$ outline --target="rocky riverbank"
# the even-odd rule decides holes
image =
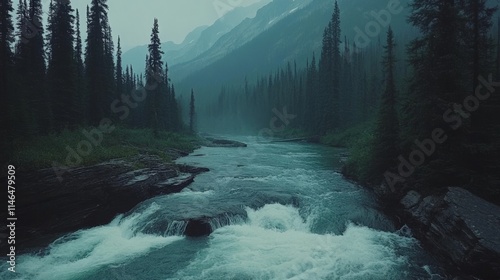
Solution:
[[[110,160],[96,165],[68,169],[62,178],[56,174],[52,168],[23,173],[18,179],[16,193],[19,197],[16,201],[16,215],[19,221],[16,225],[16,239],[18,252],[46,246],[55,239],[67,233],[109,223],[116,215],[127,212],[143,201],[156,196],[180,192],[192,182],[196,175],[210,170],[205,168],[167,163],[160,156],[145,154],[140,154],[131,158]],[[246,147],[247,145],[237,141],[209,138],[200,138],[198,144],[210,147]],[[189,152],[171,148],[165,151],[165,155],[172,159],[187,156]],[[1,241],[0,248],[6,248],[7,244]]]
[[[459,276],[454,279],[500,279],[500,207],[476,196],[463,188],[451,187],[432,195],[424,195],[414,190],[408,190],[404,193],[398,194],[391,193],[388,187],[382,186],[374,190],[388,214],[394,218],[401,225],[405,224],[409,226],[414,236],[419,239],[428,250],[434,253],[452,268],[456,270],[453,276]]]
[[[155,196],[179,192],[191,183],[197,174],[208,171],[208,169],[183,165],[167,164],[158,156],[140,155],[130,159],[118,159],[87,167],[74,168],[68,171],[63,181],[59,181],[52,169],[44,169],[19,176],[16,194],[19,194],[16,207],[17,220],[17,248],[22,251],[31,248],[45,245],[63,234],[81,229],[102,225],[108,223],[118,214],[127,212],[141,202]],[[174,151],[170,154],[178,153]]]

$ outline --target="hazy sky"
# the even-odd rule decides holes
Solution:
[[[173,41],[179,44],[191,30],[199,26],[212,24],[217,19],[225,12],[236,6],[246,6],[262,0],[108,0],[109,12],[109,18],[112,29],[113,36],[116,42],[117,35],[121,36],[122,49],[125,51],[134,46],[148,44],[154,17],[159,18],[160,38],[163,42],[168,41]],[[71,0],[73,9],[79,9],[82,28],[82,36],[85,37],[86,27],[86,6],[90,4],[91,0]],[[48,4],[51,0],[42,0],[44,10],[47,10]],[[19,2],[14,0],[15,5]]]

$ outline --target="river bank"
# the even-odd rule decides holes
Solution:
[[[423,191],[407,184],[401,188],[393,190],[384,184],[378,185],[368,185],[364,182],[360,182],[353,172],[345,168],[350,152],[346,152],[343,161],[344,167],[340,169],[345,178],[361,185],[366,189],[373,192],[384,213],[393,220],[396,227],[401,228],[406,226],[428,251],[433,253],[447,265],[451,275],[464,279],[500,279],[500,207],[483,199],[463,188],[452,187],[438,189],[430,192],[428,188]],[[331,134],[321,138],[318,144],[328,146],[349,148],[348,147],[363,137],[365,127],[361,126],[335,134]],[[355,156],[359,157],[359,151],[355,151]]]
[[[27,171],[20,166],[16,192],[20,195],[16,202],[16,216],[19,221],[16,226],[17,251],[21,253],[46,246],[56,239],[70,232],[107,224],[119,214],[127,213],[138,204],[155,196],[176,193],[181,191],[192,183],[198,174],[209,171],[208,168],[173,163],[176,159],[188,155],[201,145],[223,147],[244,147],[243,143],[225,140],[197,138],[196,142],[184,143],[176,143],[176,147],[187,147],[182,150],[170,147],[162,151],[158,150],[148,153],[151,149],[142,149],[136,155],[106,160],[93,165],[74,167],[67,167],[62,171],[56,168],[46,168],[37,170]],[[5,249],[8,245],[4,241],[0,245],[1,249]]]
[[[368,150],[365,141],[371,137],[369,133],[369,125],[362,125],[337,133],[331,133],[319,139],[318,144],[333,147],[342,147],[349,150],[341,161],[343,165],[341,172],[345,178],[359,184],[373,193],[385,214],[390,217],[398,228],[408,226],[414,236],[420,240],[427,250],[434,254],[447,264],[451,274],[459,277],[475,279],[500,279],[500,207],[496,204],[492,203],[465,189],[451,186],[433,190],[429,188],[421,188],[407,184],[400,188],[393,190],[384,184],[378,185],[370,185],[359,179],[363,177],[356,173],[366,171],[347,166],[349,157],[354,157],[357,162],[366,161]],[[295,137],[296,133],[288,133],[285,137]]]
[[[127,212],[141,202],[155,196],[179,192],[193,182],[195,176],[209,170],[205,168],[165,163],[159,156],[142,154],[131,158],[116,159],[90,166],[68,169],[63,180],[60,182],[52,169],[44,169],[22,174],[17,181],[17,193],[19,197],[16,204],[17,229],[17,251],[22,252],[34,248],[46,246],[55,239],[67,233],[108,223],[118,214]]]
[[[456,187],[443,188],[432,192],[421,192],[418,188],[406,185],[402,188],[393,190],[384,183],[380,185],[360,185],[373,192],[383,212],[392,219],[397,227],[408,227],[412,235],[422,243],[425,249],[434,254],[448,267],[453,279],[500,279],[500,207],[481,198],[462,188]],[[343,167],[342,173],[347,179],[357,181],[347,173]]]

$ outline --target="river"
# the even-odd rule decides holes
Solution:
[[[61,238],[42,251],[23,255],[18,258],[16,279],[199,279],[335,279],[443,279],[438,275],[441,270],[439,264],[424,251],[408,231],[395,228],[388,218],[379,211],[371,193],[344,179],[338,171],[342,150],[302,143],[261,143],[251,137],[233,137],[233,139],[248,143],[248,148],[201,148],[190,156],[179,159],[179,163],[208,167],[211,171],[197,176],[195,182],[181,193],[157,197],[144,202],[128,213],[115,218],[110,224],[76,232]],[[186,225],[183,219],[206,216],[214,231],[209,237],[189,238],[182,235]],[[6,266],[2,265],[2,280],[5,276]]]

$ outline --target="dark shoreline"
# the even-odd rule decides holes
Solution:
[[[449,274],[450,279],[500,279],[500,207],[477,196],[462,188],[452,187],[441,189],[426,195],[419,193],[417,188],[407,186],[394,192],[384,184],[377,186],[370,186],[362,184],[347,175],[344,169],[341,173],[345,178],[372,192],[380,205],[380,210],[390,218],[396,226],[400,228],[406,225],[410,228],[414,237],[418,239],[426,250],[431,253],[442,263]]]
[[[120,214],[127,213],[140,203],[156,196],[177,193],[190,185],[198,174],[209,171],[208,168],[192,166],[167,162],[158,155],[140,154],[130,158],[115,159],[89,166],[77,167],[66,170],[63,180],[59,180],[58,176],[52,168],[48,168],[24,173],[20,169],[17,184],[16,215],[18,219],[16,223],[16,255],[44,248],[57,239],[71,232],[107,224]],[[246,147],[246,144],[235,141],[206,138],[200,138],[201,145],[209,147]],[[195,149],[184,151],[172,148],[165,151],[171,161],[191,154]],[[6,242],[0,242],[0,251],[6,251],[9,246]]]
[[[156,196],[180,192],[191,183],[198,174],[209,171],[207,168],[195,167],[164,162],[160,157],[151,155],[139,155],[129,159],[117,159],[90,166],[70,169],[61,183],[52,169],[43,169],[18,176],[17,189],[16,213],[18,220],[16,224],[16,252],[20,254],[35,248],[45,247],[57,238],[67,233],[106,224],[119,214],[128,212],[141,202]],[[6,250],[8,244],[2,243],[0,247],[2,251]]]

